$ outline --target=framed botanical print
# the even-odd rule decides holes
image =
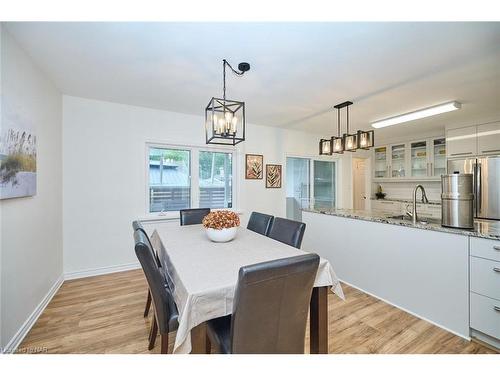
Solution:
[[[250,154],[246,154],[246,158],[245,177],[247,179],[263,179],[263,155]]]
[[[268,164],[266,166],[266,188],[281,188],[282,180],[282,165]]]

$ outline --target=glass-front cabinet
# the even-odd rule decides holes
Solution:
[[[387,146],[382,146],[384,147],[379,147],[375,148],[374,153],[374,160],[375,158],[374,167],[374,178],[385,178],[389,177],[388,173],[389,167],[387,155]]]
[[[432,176],[436,177],[440,177],[441,175],[446,174],[446,142],[445,138],[433,139],[432,160],[430,165],[430,169],[432,173]]]
[[[411,177],[427,177],[429,173],[429,166],[428,157],[429,159],[428,151],[428,147],[429,141],[426,140],[422,141],[410,142],[410,151],[411,155],[410,159]]]
[[[397,144],[395,145],[391,145],[391,164],[390,168],[391,172],[391,178],[398,178],[405,177],[406,165],[406,144]]]
[[[374,148],[374,158],[373,177],[375,180],[380,179],[402,179],[406,180],[417,179],[437,179],[446,172],[446,144],[444,136],[439,138],[435,138],[411,141],[406,143],[393,144]]]

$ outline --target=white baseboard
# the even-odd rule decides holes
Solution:
[[[16,333],[11,339],[8,343],[5,348],[2,348],[2,353],[11,353],[15,352],[18,347],[28,333],[36,322],[59,289],[64,281],[64,276],[60,275],[48,292],[42,300],[28,318],[22,325]]]
[[[137,261],[133,263],[123,264],[119,265],[103,267],[96,268],[77,271],[68,272],[64,274],[64,280],[70,280],[88,277],[108,274],[112,273],[125,271],[137,269],[141,267]]]
[[[460,333],[454,331],[448,328],[429,319],[421,316],[407,309],[397,305],[387,300],[356,286],[350,283],[343,280],[339,279],[340,282],[350,286],[351,287],[382,301],[388,304],[408,313],[418,318],[430,323],[434,325],[455,335],[465,339],[471,342],[471,336],[466,336]]]

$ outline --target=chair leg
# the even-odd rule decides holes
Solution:
[[[144,313],[144,317],[147,317],[149,313],[150,308],[152,299],[151,297],[151,293],[149,289],[148,290],[147,300]]]
[[[158,327],[155,314],[154,316],[153,314],[153,319],[150,332],[149,340],[149,344],[148,349],[151,350],[153,349],[155,344],[156,338],[158,331]]]
[[[161,334],[161,354],[168,354],[168,347],[169,343],[168,338],[168,333],[164,333],[166,334]]]
[[[211,354],[211,342],[209,337],[207,333],[206,338],[206,354]]]

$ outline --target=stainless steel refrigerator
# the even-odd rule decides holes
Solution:
[[[487,219],[500,220],[500,155],[494,156],[460,159],[450,159],[447,163],[447,174],[457,173],[455,172],[473,174],[474,193],[475,197],[474,206],[474,213],[476,218]]]

